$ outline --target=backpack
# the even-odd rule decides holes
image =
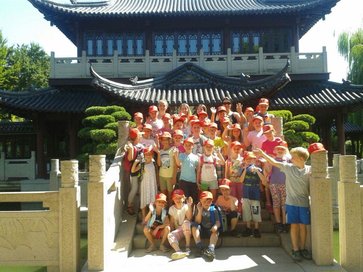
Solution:
[[[218,228],[218,232],[221,233],[228,230],[228,225],[226,215],[224,211],[217,205],[213,204],[212,203],[209,209],[210,213],[210,218],[213,225],[214,225],[217,220],[216,221],[215,215],[215,211],[217,211],[219,222],[220,220],[220,227]]]

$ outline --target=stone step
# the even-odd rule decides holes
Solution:
[[[238,238],[227,235],[223,235],[219,237],[219,241],[218,242],[217,247],[277,247],[281,246],[280,238],[277,234],[273,233],[262,233],[261,238],[247,237],[242,237]],[[149,246],[147,240],[143,234],[136,234],[133,239],[133,249],[145,249]],[[185,245],[185,240],[179,242],[182,249]],[[195,248],[195,245],[193,239],[192,240],[191,248]],[[204,244],[208,245],[208,240],[203,240]],[[158,242],[159,243],[160,239]]]
[[[274,226],[274,222],[270,220],[266,221],[262,221],[260,224],[260,229],[261,233],[272,233],[275,231]],[[143,225],[140,223],[138,223],[135,228],[135,234],[143,234]],[[243,228],[244,230],[244,225],[240,219],[237,226],[237,230],[242,231]]]

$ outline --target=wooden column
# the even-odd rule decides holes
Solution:
[[[45,124],[44,120],[41,118],[37,120],[36,145],[36,161],[38,170],[37,177],[44,178],[45,178],[47,174],[46,171],[45,152],[44,147]]]
[[[341,155],[345,155],[346,154],[345,143],[345,138],[344,119],[344,113],[340,112],[338,114],[337,112],[336,123],[337,132],[338,142],[338,150]]]
[[[323,120],[323,122],[319,124],[319,126],[321,129],[322,140],[321,140],[323,144],[328,151],[328,164],[331,165],[332,165],[333,156],[332,151],[332,141],[331,136],[332,138],[331,131],[331,120],[329,119],[325,120]]]
[[[69,145],[69,155],[70,159],[74,159],[76,157],[77,153],[77,119],[75,116],[71,116],[71,117],[68,123],[68,127]]]

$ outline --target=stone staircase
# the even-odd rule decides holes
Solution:
[[[262,209],[262,223],[260,224],[261,238],[247,237],[242,237],[238,238],[230,236],[228,233],[223,233],[220,237],[217,247],[280,247],[281,243],[280,236],[275,233],[274,226],[274,222],[271,215],[264,209]],[[133,240],[133,250],[140,249],[144,249],[148,247],[148,242],[143,233],[143,227],[139,218],[137,223],[135,229]],[[236,229],[241,233],[245,227],[240,219]],[[184,245],[184,241],[180,242],[182,249]],[[192,241],[192,247],[195,245]]]

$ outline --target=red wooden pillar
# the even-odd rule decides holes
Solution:
[[[44,145],[45,125],[44,121],[43,119],[39,119],[37,120],[36,139],[36,162],[38,171],[37,176],[37,177],[42,178],[46,178],[47,174],[46,169],[45,154]]]
[[[345,142],[345,138],[344,119],[344,114],[343,112],[339,112],[337,115],[336,122],[337,133],[338,141],[338,150],[341,155],[345,155],[346,153]]]

